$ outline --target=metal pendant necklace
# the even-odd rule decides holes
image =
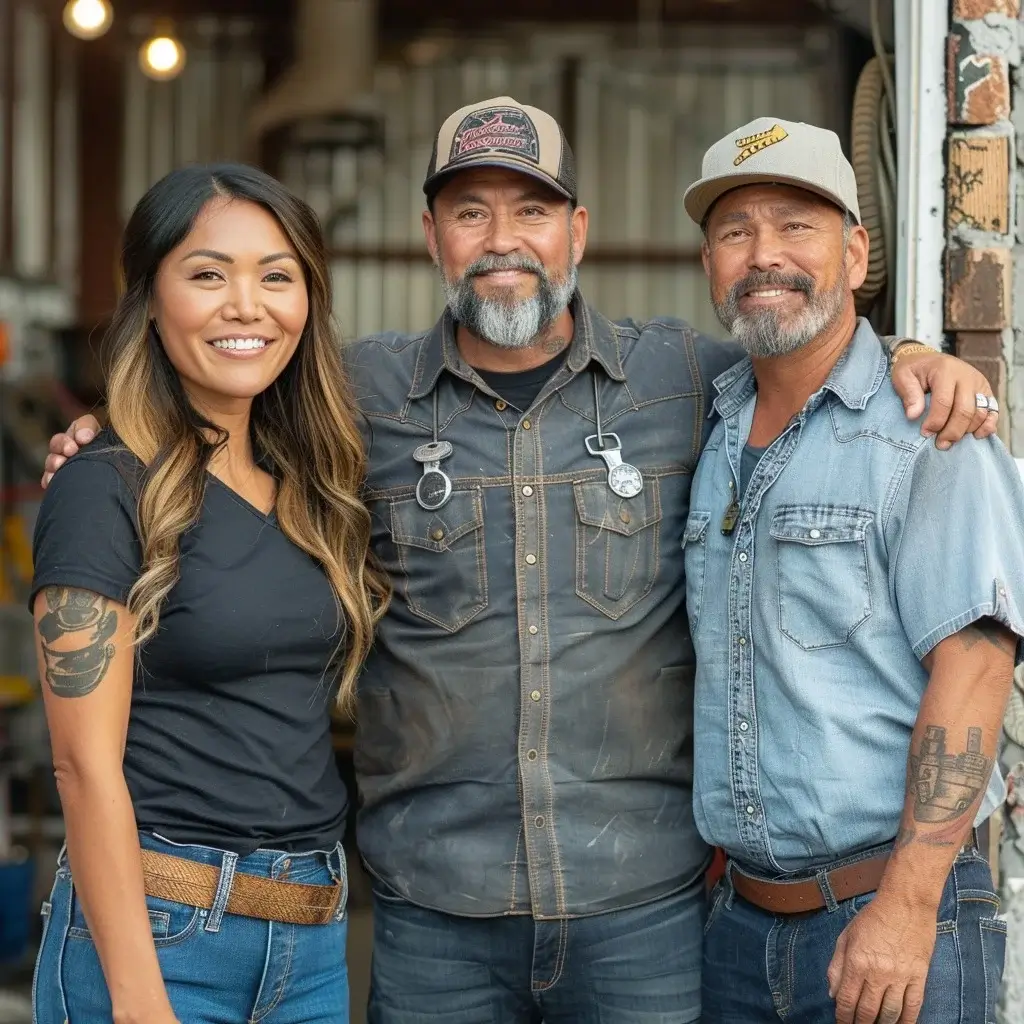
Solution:
[[[639,470],[631,464],[623,461],[621,456],[622,444],[617,434],[603,432],[599,398],[597,374],[593,373],[596,433],[585,438],[586,449],[590,455],[603,459],[608,471],[607,477],[608,487],[613,493],[622,498],[631,498],[641,493],[643,486],[643,477]]]
[[[415,496],[420,507],[427,511],[435,511],[443,507],[450,499],[452,492],[452,480],[440,467],[440,462],[452,454],[453,448],[450,442],[439,440],[438,397],[436,387],[433,392],[432,441],[418,446],[413,453],[414,460],[423,465],[422,475],[416,486]]]

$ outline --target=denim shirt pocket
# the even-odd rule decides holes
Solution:
[[[686,522],[682,542],[685,560],[686,590],[686,607],[692,634],[696,632],[701,610],[706,572],[706,543],[707,531],[711,516],[710,512],[691,510]]]
[[[402,578],[396,589],[403,594],[412,613],[450,632],[456,632],[482,611],[488,604],[483,504],[481,488],[453,491],[447,504],[435,511],[424,510],[415,499],[391,500],[391,532]]]
[[[579,597],[611,619],[618,619],[652,591],[659,566],[659,524],[662,518],[659,484],[657,477],[645,477],[643,491],[631,498],[622,498],[612,492],[605,478],[574,483],[574,494],[578,519],[576,526],[576,592]]]
[[[779,508],[772,517],[769,532],[776,543],[779,599],[779,623],[781,632],[806,651],[846,645],[856,629],[871,615],[871,604],[867,541],[868,531],[874,520],[874,513],[862,508],[826,505],[786,505]]]

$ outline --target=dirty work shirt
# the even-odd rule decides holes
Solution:
[[[889,377],[887,355],[867,321],[861,320],[852,341],[823,386],[760,458],[749,480],[732,534],[719,529],[733,494],[740,453],[750,429],[757,394],[749,359],[715,380],[714,426],[694,481],[686,533],[687,603],[697,657],[695,811],[701,834],[750,869],[769,874],[807,870],[895,838],[902,813],[910,739],[929,676],[920,661],[942,640],[982,617],[993,617],[1019,635],[1024,631],[1024,488],[1014,462],[996,437],[980,442],[970,436],[944,453],[907,418]],[[977,821],[984,820],[1004,794],[997,770],[991,778]],[[948,737],[950,753],[967,749],[967,735]]]
[[[530,914],[551,919],[616,909],[663,897],[700,877],[709,852],[695,830],[691,801],[693,660],[684,610],[682,543],[690,480],[703,439],[711,380],[739,357],[738,349],[701,336],[681,321],[612,323],[575,297],[575,331],[568,353],[522,410],[460,358],[447,312],[432,330],[414,336],[388,334],[356,342],[346,353],[367,428],[373,547],[395,582],[395,596],[360,680],[355,760],[363,803],[358,832],[361,851],[373,874],[413,903],[460,915]],[[413,493],[422,468],[413,458],[415,447],[431,439],[435,393],[439,435],[454,451],[441,465],[454,481],[452,499],[437,512],[422,510]],[[588,454],[584,440],[595,433],[595,382],[605,434],[618,434],[624,458],[643,472],[643,491],[626,499],[611,492],[605,462]]]
[[[181,576],[162,608],[159,633],[144,646],[135,678],[123,768],[139,828],[181,843],[209,845],[246,855],[258,847],[296,851],[332,848],[343,835],[347,794],[335,763],[328,718],[337,688],[325,672],[339,639],[336,605],[326,577],[311,558],[283,536],[273,514],[266,516],[209,474],[200,518],[181,539]],[[56,473],[44,496],[35,527],[33,595],[46,585],[90,590],[123,604],[141,571],[135,500],[118,466],[134,481],[141,465],[108,430]]]

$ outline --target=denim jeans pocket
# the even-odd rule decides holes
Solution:
[[[981,920],[979,924],[981,935],[981,951],[983,960],[985,992],[985,1013],[984,1024],[996,1024],[996,1013],[1001,986],[1007,939],[1007,921],[994,918]]]
[[[202,911],[195,907],[154,897],[147,896],[146,901],[154,944],[158,949],[163,946],[177,944],[191,936],[196,930],[202,918]],[[70,924],[67,934],[68,941],[82,940],[92,942],[92,935],[77,896],[73,896]]]

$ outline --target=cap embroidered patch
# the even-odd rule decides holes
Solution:
[[[764,149],[788,138],[788,134],[780,125],[776,124],[771,129],[749,136],[735,140],[735,145],[743,151],[732,161],[737,167],[750,157]]]
[[[454,135],[450,158],[451,163],[488,150],[505,151],[530,160],[535,163],[539,162],[539,141],[536,129],[528,115],[521,110],[508,107],[495,107],[475,111],[465,117]]]

